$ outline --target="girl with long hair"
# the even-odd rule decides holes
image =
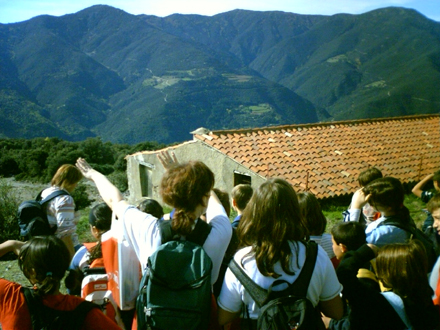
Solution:
[[[33,286],[32,291],[33,295],[36,299],[41,301],[44,305],[54,309],[68,311],[74,309],[84,300],[78,297],[60,293],[60,283],[69,267],[70,259],[70,254],[64,242],[55,236],[35,237],[25,243],[21,248],[18,259],[19,266],[23,273]],[[4,279],[0,279],[0,322],[3,330],[12,330],[16,329],[25,330],[29,330],[33,329],[30,312],[25,300],[24,294],[21,285]],[[103,314],[99,308],[93,308],[87,314],[81,329],[99,329],[106,330],[121,329]]]
[[[351,311],[349,317],[350,329],[365,330],[369,329],[386,330],[402,330],[406,329],[421,330],[428,330],[439,329],[440,323],[440,316],[438,307],[433,304],[432,297],[433,291],[429,285],[427,276],[428,262],[423,245],[416,240],[412,240],[407,243],[400,243],[388,244],[379,249],[371,244],[365,245],[356,251],[347,252],[337,270],[338,277],[344,288],[344,297],[348,300]],[[357,276],[358,271],[364,263],[376,257],[376,274],[383,287],[383,292],[372,290],[362,284]]]
[[[80,171],[74,166],[69,164],[65,164],[60,166],[52,178],[50,187],[42,191],[41,198],[43,199],[56,191],[63,190],[69,194],[58,196],[47,203],[46,208],[46,212],[49,224],[52,226],[57,226],[55,235],[64,241],[70,253],[71,258],[74,254],[81,246],[76,232],[76,228],[79,218],[75,212],[75,202],[71,195],[70,195],[76,187],[78,183],[83,177]]]
[[[242,219],[237,229],[237,233],[244,247],[235,254],[234,259],[254,282],[267,290],[275,280],[282,279],[290,283],[294,282],[303,267],[305,260],[306,246],[304,241],[308,239],[309,234],[305,223],[301,215],[297,196],[292,186],[283,179],[269,179],[256,190],[244,211]],[[337,279],[335,271],[325,251],[318,245],[318,255],[306,297],[327,316],[338,319],[342,316],[343,310],[340,295],[342,288]],[[259,310],[255,303],[229,268],[226,273],[221,292],[218,299],[220,324],[227,324],[240,315],[243,303],[246,305],[251,319],[257,319]]]

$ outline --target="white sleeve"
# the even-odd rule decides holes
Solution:
[[[124,210],[122,219],[117,220],[122,221],[129,243],[133,248],[141,264],[142,270],[144,272],[149,256],[161,245],[160,234],[157,225],[157,218],[149,214],[143,212],[131,205],[126,205]]]
[[[203,247],[206,252],[212,260],[213,267],[211,275],[211,283],[214,284],[217,280],[220,267],[224,257],[225,252],[229,244],[232,234],[232,227],[230,222],[222,205],[213,201],[211,197],[208,203],[207,212],[206,210],[207,221],[212,227],[211,231],[204,244]]]

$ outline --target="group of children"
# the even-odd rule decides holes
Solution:
[[[213,172],[202,162],[179,163],[173,154],[164,152],[157,156],[166,170],[160,186],[162,200],[174,209],[169,217],[173,232],[183,237],[190,235],[197,221],[206,221],[211,227],[210,232],[203,244],[203,248],[212,261],[211,280],[218,306],[218,319],[210,323],[210,329],[217,329],[221,326],[237,329],[246,327],[240,318],[247,317],[255,321],[261,310],[232,271],[226,267],[231,257],[254,282],[266,290],[279,280],[294,282],[305,265],[308,239],[319,245],[317,258],[307,292],[307,299],[322,313],[322,329],[359,329],[440,329],[439,301],[435,306],[433,299],[440,296],[439,275],[440,261],[430,270],[424,246],[411,238],[408,228],[416,226],[404,204],[404,190],[400,181],[391,177],[384,177],[377,168],[369,168],[358,177],[360,189],[354,193],[351,204],[342,221],[332,227],[330,233],[326,232],[327,221],[315,196],[309,192],[296,193],[292,186],[284,179],[269,179],[255,190],[249,185],[236,185],[230,194],[214,188],[215,181]],[[10,241],[0,245],[0,253],[15,251],[19,256],[20,267],[33,286],[35,295],[40,297],[45,305],[68,310],[74,309],[82,299],[71,295],[59,294],[60,281],[68,270],[72,270],[66,280],[66,285],[72,293],[78,293],[78,280],[73,270],[80,270],[102,261],[100,236],[110,229],[112,214],[121,222],[130,244],[137,256],[143,273],[145,272],[148,258],[162,244],[157,219],[165,218],[162,207],[157,201],[148,199],[136,206],[129,205],[115,186],[102,174],[92,168],[85,160],[80,158],[75,165],[81,175],[94,182],[104,202],[92,208],[89,218],[90,229],[97,242],[83,246],[67,245],[57,236],[34,238],[27,242]],[[29,314],[18,284],[0,279],[0,322],[4,329],[31,329]],[[85,318],[83,329],[118,329],[118,325],[109,320],[98,310],[94,310]],[[440,195],[432,195],[427,207],[431,217],[426,226],[440,232]],[[413,193],[426,199],[427,193],[420,193],[427,182],[434,179],[434,186],[437,190],[440,182],[434,175],[426,178],[413,188]],[[123,317],[126,329],[130,329],[133,315],[129,313]],[[231,225],[228,218],[231,206],[238,213]],[[76,251],[72,260],[70,251],[73,247]],[[61,262],[52,262],[56,256]]]

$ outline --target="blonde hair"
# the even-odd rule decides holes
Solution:
[[[77,183],[83,178],[83,176],[80,170],[76,167],[70,164],[65,164],[58,168],[58,169],[51,181],[51,185],[59,187],[63,189],[66,189],[67,187]]]

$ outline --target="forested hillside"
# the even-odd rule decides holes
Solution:
[[[0,24],[0,137],[17,138],[54,137],[72,141],[82,141],[89,137],[101,137],[103,141],[135,144],[143,141],[174,142],[191,139],[190,132],[200,127],[212,129],[239,128],[348,119],[385,117],[415,114],[435,113],[440,111],[440,23],[430,20],[413,10],[398,8],[384,8],[360,15],[315,16],[281,12],[260,12],[236,10],[209,17],[197,15],[173,15],[163,18],[145,15],[136,16],[108,6],[97,5],[73,14],[58,17],[40,16],[21,23]]]

